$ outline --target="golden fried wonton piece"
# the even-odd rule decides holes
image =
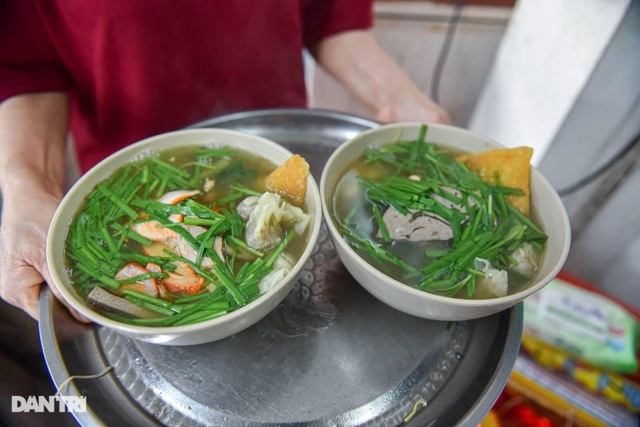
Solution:
[[[468,154],[458,157],[457,160],[464,163],[468,169],[474,172],[485,182],[492,185],[495,184],[495,175],[498,171],[501,186],[521,189],[525,193],[523,196],[511,195],[506,197],[506,201],[526,215],[529,215],[530,203],[530,161],[533,153],[533,149],[529,147],[519,147],[508,149],[498,149],[480,153]]]
[[[280,195],[286,199],[292,204],[298,206],[302,205],[306,194],[306,185],[309,172],[309,165],[304,158],[297,154],[291,157],[285,162],[268,175],[266,185],[268,191],[274,192]]]

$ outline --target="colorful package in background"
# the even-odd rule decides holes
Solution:
[[[638,361],[636,355],[638,340],[638,321],[628,311],[605,296],[573,285],[557,277],[543,289],[525,300],[524,305],[524,333],[562,350],[599,368],[623,374],[635,374],[638,370]]]
[[[586,390],[581,386],[569,380],[564,375],[545,369],[523,353],[517,357],[515,365],[507,385],[508,389],[515,392],[560,416],[567,422],[563,425],[594,427],[638,427],[638,418],[623,408],[609,401]],[[512,427],[503,420],[503,427]],[[502,408],[495,408],[500,416]],[[555,422],[547,425],[557,425]]]
[[[570,356],[537,339],[525,334],[522,340],[522,350],[538,364],[548,369],[565,375],[588,390],[598,394],[634,413],[640,413],[640,384],[620,375],[606,372]]]

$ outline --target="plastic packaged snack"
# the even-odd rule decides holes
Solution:
[[[638,320],[620,305],[605,296],[574,285],[564,280],[556,278],[543,289],[524,301],[524,333],[562,350],[575,357],[600,368],[623,374],[635,374],[638,370],[638,360],[636,354],[638,343]]]
[[[621,375],[606,372],[573,358],[566,353],[558,350],[532,337],[525,334],[522,340],[522,351],[529,356],[537,363],[546,368],[564,375],[576,383],[616,404],[620,405],[633,413],[640,413],[640,384],[633,381]]]
[[[593,427],[637,427],[639,421],[635,415],[603,398],[588,391],[579,385],[569,381],[559,374],[545,369],[527,356],[519,355],[508,383],[507,388],[518,393],[567,420],[564,425],[586,426]]]

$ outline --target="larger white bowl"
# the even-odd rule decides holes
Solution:
[[[540,289],[553,279],[565,262],[570,246],[570,224],[562,201],[550,184],[534,167],[531,172],[531,215],[548,236],[541,265],[529,285],[518,293],[498,298],[479,300],[467,300],[441,296],[421,291],[397,281],[374,268],[354,251],[343,239],[335,224],[331,213],[334,193],[337,183],[348,165],[361,155],[365,148],[384,145],[396,140],[414,140],[418,138],[421,123],[397,123],[366,131],[341,145],[327,161],[321,179],[320,188],[324,215],[332,240],[345,267],[362,286],[381,301],[399,310],[415,316],[437,320],[456,321],[484,317],[511,307]],[[472,153],[503,147],[495,142],[463,129],[445,125],[431,124],[428,128],[426,140],[447,148]]]
[[[246,306],[216,319],[190,325],[170,327],[139,326],[122,323],[106,317],[90,308],[76,292],[66,271],[64,255],[64,243],[69,225],[85,198],[95,186],[110,176],[117,168],[150,151],[185,145],[213,145],[228,146],[254,153],[279,165],[288,159],[293,153],[276,143],[261,137],[230,130],[214,129],[197,129],[171,132],[148,138],[123,149],[105,159],[80,178],[65,196],[57,209],[51,222],[47,237],[46,252],[48,267],[55,285],[67,302],[79,312],[96,323],[115,330],[130,337],[152,343],[170,345],[189,345],[215,341],[232,335],[254,324],[268,314],[284,299],[299,277],[318,237],[321,221],[321,204],[317,185],[311,174],[307,181],[306,202],[311,219],[309,227],[309,241],[302,255],[289,274],[268,292]]]

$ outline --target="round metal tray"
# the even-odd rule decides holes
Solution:
[[[81,425],[282,426],[426,426],[477,425],[486,415],[507,382],[519,348],[522,328],[522,305],[492,316],[466,322],[437,322],[410,316],[388,307],[363,290],[342,266],[323,224],[319,240],[301,278],[286,299],[265,319],[243,332],[214,343],[185,347],[156,346],[130,339],[102,327],[82,325],[74,321],[47,290],[41,293],[39,308],[41,338],[45,359],[57,387],[71,375],[89,375],[112,365],[113,371],[97,379],[76,379],[62,394],[86,396],[88,412],[73,414]],[[378,124],[361,118],[328,111],[289,109],[237,113],[198,123],[193,127],[223,127],[263,135],[306,157],[318,182],[324,162],[337,146],[354,135]]]

